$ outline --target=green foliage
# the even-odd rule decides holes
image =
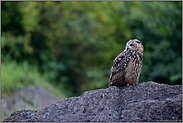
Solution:
[[[110,74],[110,68],[114,59],[119,53],[123,51],[126,43],[130,39],[137,38],[143,42],[145,48],[143,65],[140,80],[140,82],[146,82],[151,80],[157,82],[171,84],[181,84],[182,74],[182,59],[181,55],[182,21],[182,2],[137,2],[119,1],[81,2],[66,1],[62,2],[48,2],[2,2],[2,32],[1,36],[2,54],[2,62],[6,63],[13,59],[19,64],[21,64],[25,61],[32,65],[37,65],[40,73],[47,73],[47,81],[64,91],[67,96],[73,96],[80,95],[83,91],[99,88],[107,88]]]
[[[30,65],[28,63],[24,62],[18,65],[13,61],[6,63],[2,63],[1,66],[1,86],[1,92],[2,96],[10,96],[15,92],[19,90],[20,90],[28,85],[32,84],[32,85],[44,87],[45,88],[56,95],[62,97],[66,97],[62,94],[59,94],[62,92],[55,88],[50,84],[46,81],[45,80],[45,75],[41,75],[38,71],[36,66]]]

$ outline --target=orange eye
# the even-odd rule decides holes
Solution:
[[[131,44],[129,45],[132,47],[135,45]]]

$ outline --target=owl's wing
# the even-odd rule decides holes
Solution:
[[[120,86],[126,84],[124,83],[125,75],[125,69],[128,65],[130,60],[130,52],[128,51],[124,51],[118,55],[113,62],[112,69],[111,67],[111,72],[109,84],[109,87],[114,85],[116,86]]]

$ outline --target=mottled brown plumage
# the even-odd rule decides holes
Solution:
[[[134,84],[138,84],[140,74],[142,66],[143,58],[143,56],[144,48],[142,44],[139,40],[135,39],[133,40],[129,40],[126,44],[125,50],[117,56],[113,62],[112,69],[111,67],[111,72],[109,84],[109,88],[111,86],[122,86],[128,84],[126,85]]]

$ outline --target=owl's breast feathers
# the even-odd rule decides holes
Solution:
[[[110,79],[109,86],[120,86],[124,85],[128,83],[129,84],[137,83],[138,79],[137,81],[136,78],[139,78],[140,73],[142,65],[143,55],[137,52],[138,51],[131,50],[127,50],[129,51],[124,51],[117,56],[113,62],[113,65],[111,69],[111,74]]]

